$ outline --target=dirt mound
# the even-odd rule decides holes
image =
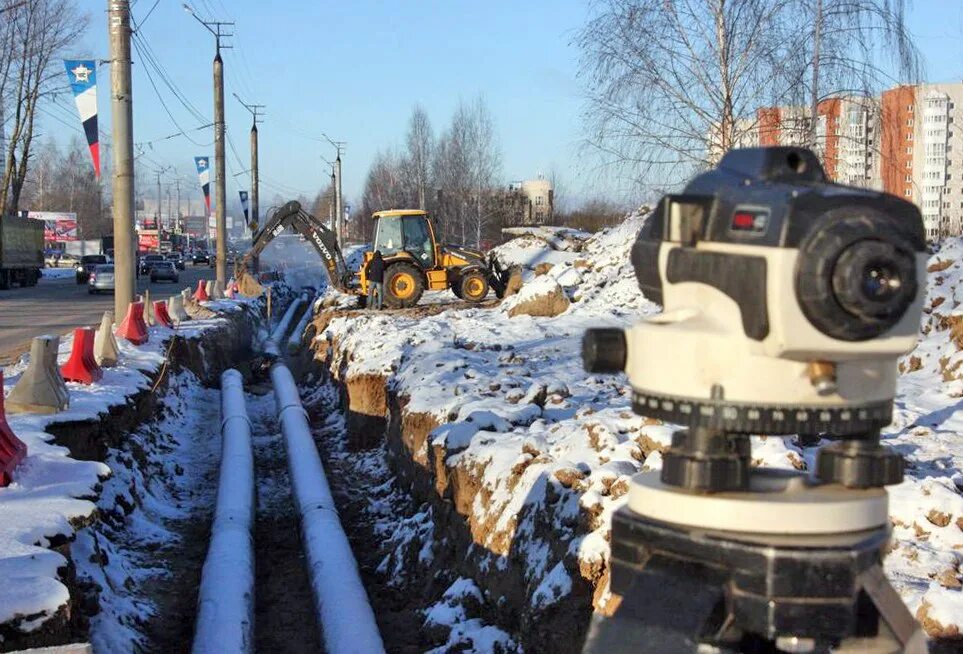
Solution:
[[[513,298],[507,311],[509,317],[515,317],[519,315],[527,315],[535,317],[553,317],[559,315],[568,309],[570,302],[563,289],[555,280],[547,276],[542,276],[538,281],[522,289],[520,293]]]

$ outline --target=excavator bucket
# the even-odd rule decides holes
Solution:
[[[264,291],[262,286],[253,275],[248,272],[245,265],[235,267],[235,276],[238,286],[238,290],[243,296],[251,298],[260,297]]]

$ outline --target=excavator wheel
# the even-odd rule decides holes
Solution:
[[[385,270],[384,297],[384,303],[389,308],[405,308],[415,306],[420,299],[424,291],[424,283],[421,271],[415,266],[409,263],[401,262],[392,264]]]
[[[475,303],[483,301],[489,293],[489,284],[485,276],[481,271],[474,270],[466,273],[461,277],[459,285],[460,289],[459,297],[469,302]]]

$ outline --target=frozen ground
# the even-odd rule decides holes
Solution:
[[[583,373],[579,342],[587,326],[625,326],[660,309],[640,295],[629,260],[629,248],[644,217],[636,216],[579,244],[575,253],[526,236],[499,249],[521,264],[545,261],[555,264],[541,276],[529,273],[528,297],[562,288],[572,304],[556,317],[508,316],[516,298],[493,308],[459,308],[433,315],[369,314],[334,318],[317,338],[333,344],[333,366],[347,381],[369,375],[385,377],[389,387],[401,397],[405,415],[426,417],[436,426],[423,442],[410,442],[410,456],[432,481],[438,494],[451,500],[471,532],[478,573],[451,593],[472,596],[477,591],[490,603],[498,600],[498,573],[521,575],[526,606],[519,608],[521,629],[535,629],[555,614],[556,605],[587,583],[596,605],[605,601],[610,515],[620,503],[634,472],[662,467],[660,450],[669,444],[673,427],[633,415],[625,376],[596,376]],[[945,245],[932,261],[951,261],[945,270],[930,273],[930,305],[939,304],[923,319],[923,337],[916,354],[904,358],[894,424],[884,435],[886,444],[902,451],[909,463],[905,482],[890,489],[894,544],[885,569],[898,591],[932,636],[952,636],[963,623],[963,595],[960,590],[963,553],[963,384],[957,371],[963,362],[962,247],[958,241]],[[797,447],[791,438],[772,437],[753,440],[753,457],[759,465],[803,469],[812,463],[815,450]],[[432,620],[448,620],[458,609],[439,607]]]
[[[39,628],[67,604],[68,592],[57,572],[67,564],[65,557],[51,547],[52,543],[70,539],[90,521],[102,483],[113,473],[110,463],[72,459],[67,449],[53,443],[53,436],[44,429],[52,424],[74,421],[97,420],[112,408],[125,405],[131,396],[151,387],[153,375],[164,365],[168,340],[175,331],[152,326],[150,342],[138,348],[119,338],[120,365],[104,370],[103,380],[89,387],[69,382],[70,408],[54,415],[12,414],[6,416],[13,431],[28,447],[28,456],[15,471],[13,483],[0,490],[0,589],[0,625],[15,625],[20,632],[30,632]],[[204,331],[224,324],[222,319],[213,318],[192,321],[175,332],[184,339],[198,338]],[[29,361],[29,355],[25,355],[4,370],[7,391],[15,385]],[[59,363],[66,361],[72,347],[72,336],[61,340]],[[236,310],[238,305],[232,302],[217,302],[209,306]]]

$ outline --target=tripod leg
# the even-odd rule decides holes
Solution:
[[[640,652],[658,652],[662,654],[692,654],[698,651],[700,639],[709,631],[713,636],[725,614],[724,581],[706,567],[688,562],[673,560],[656,555],[649,560],[641,570],[629,566],[613,570],[613,575],[620,574],[632,577],[626,589],[623,585],[620,603],[611,616],[594,615],[582,654],[636,654]]]
[[[926,654],[927,650],[926,639],[919,625],[904,604],[895,590],[886,579],[880,566],[876,565],[861,573],[858,579],[863,589],[872,601],[880,615],[881,620],[891,631],[902,647],[903,654]]]

